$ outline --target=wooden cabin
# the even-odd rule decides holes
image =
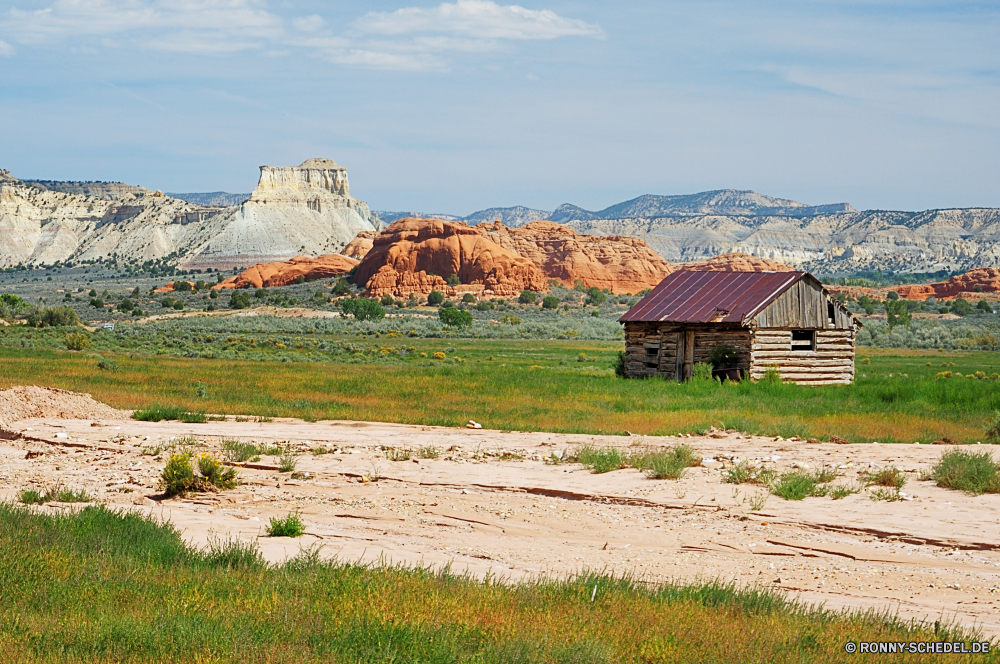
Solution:
[[[672,273],[619,319],[625,326],[625,368],[627,377],[660,376],[681,381],[690,379],[694,363],[707,362],[716,345],[725,344],[735,349],[739,376],[757,380],[770,368],[776,369],[784,380],[807,385],[850,384],[854,377],[855,334],[861,323],[841,303],[833,299],[816,278],[806,272],[704,272],[680,270]]]

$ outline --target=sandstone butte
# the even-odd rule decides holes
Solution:
[[[378,234],[378,232],[372,231],[361,231],[354,239],[349,242],[341,252],[342,255],[355,259],[360,261],[372,248],[374,239]]]
[[[796,268],[776,261],[738,252],[730,253],[707,259],[678,265],[676,269],[697,271],[761,272],[767,271],[776,272],[796,271]]]
[[[553,279],[570,288],[579,280],[587,287],[596,287],[616,293],[635,293],[655,287],[674,269],[644,241],[633,237],[586,235],[577,233],[568,227],[551,221],[536,221],[517,228],[508,228],[499,221],[491,223],[485,222],[474,227],[477,232],[502,247],[529,260],[537,266],[547,279]]]
[[[323,279],[345,275],[359,262],[338,254],[329,254],[313,258],[302,256],[296,257],[288,261],[254,265],[238,275],[225,280],[213,286],[214,289],[257,288],[282,286],[296,283],[300,277],[307,281]]]
[[[894,291],[903,299],[922,301],[930,297],[940,300],[952,300],[960,297],[974,301],[985,298],[1000,291],[1000,268],[984,267],[971,270],[963,274],[954,276],[947,281],[928,284],[904,285],[876,288],[829,285],[825,287],[832,293],[843,293],[855,299],[863,295],[873,299],[885,299],[890,291]],[[981,290],[975,291],[978,286]]]
[[[531,261],[499,245],[464,223],[429,219],[404,218],[396,221],[374,239],[372,247],[358,266],[354,283],[365,284],[368,296],[380,297],[387,294],[401,296],[411,293],[425,294],[436,288],[453,295],[460,291],[480,292],[484,295],[513,296],[524,290],[540,291],[545,289],[546,280],[541,270]],[[455,274],[464,286],[457,288],[448,288],[445,278]]]

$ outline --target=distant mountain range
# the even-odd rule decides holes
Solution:
[[[166,192],[167,196],[197,205],[212,207],[226,207],[240,205],[251,198],[251,193],[241,194],[236,194],[218,191],[219,192],[197,193],[176,193]]]
[[[548,220],[564,223],[572,221],[589,221],[615,219],[656,218],[699,215],[808,217],[823,214],[851,213],[855,211],[849,203],[840,203],[817,206],[810,206],[795,201],[771,197],[754,192],[727,189],[684,195],[665,196],[648,194],[596,211],[590,211],[571,204],[563,204],[553,211],[538,210],[522,206],[488,208],[463,217],[459,216],[426,213],[377,211],[380,218],[387,223],[409,216],[430,217],[454,221],[464,221],[471,225],[499,220],[509,227],[517,227],[537,220]]]

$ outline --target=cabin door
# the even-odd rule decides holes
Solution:
[[[682,329],[677,333],[676,372],[678,382],[684,382],[689,381],[692,375],[694,354],[694,331]]]

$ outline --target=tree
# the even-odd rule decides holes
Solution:
[[[453,327],[471,327],[473,322],[473,318],[470,312],[452,307],[442,307],[439,312],[439,318],[444,324]]]
[[[178,281],[174,283],[174,291],[188,291],[192,290],[192,283],[185,281]]]
[[[972,312],[972,307],[970,303],[962,298],[957,298],[951,305],[950,309],[952,313],[954,313],[960,316],[965,316]]]
[[[603,304],[607,298],[605,293],[595,286],[588,289],[585,300],[587,304],[596,305]]]
[[[887,299],[890,300],[899,300],[899,296],[897,292],[893,291],[889,291],[887,294]]]
[[[390,294],[386,294],[381,298],[380,303],[384,307],[391,306],[394,302],[394,297]]]
[[[519,303],[524,304],[532,304],[536,301],[537,295],[535,292],[528,290],[523,290],[518,299]]]
[[[262,299],[266,297],[267,295],[267,290],[263,288],[260,288],[255,291],[254,297],[258,299]]]
[[[210,291],[209,297],[212,299],[216,299],[219,297],[219,293],[217,289],[214,289]]]
[[[343,313],[353,315],[355,319],[360,321],[373,320],[379,320],[385,317],[385,312],[381,304],[376,300],[368,298],[355,298],[346,300],[342,303]]]
[[[457,274],[452,273],[446,280],[446,282],[449,286],[453,286],[460,285],[461,281]]]
[[[251,307],[251,302],[249,294],[241,290],[234,290],[230,299],[230,308],[235,309],[246,309]]]
[[[333,293],[338,296],[343,296],[348,294],[352,291],[349,283],[345,278],[341,277],[335,284],[333,288]]]
[[[857,299],[858,303],[868,315],[872,315],[874,312],[874,305],[870,299],[867,295],[863,295]]]
[[[440,291],[434,290],[429,293],[427,297],[427,301],[428,305],[434,306],[439,305],[444,301],[444,295]]]
[[[462,298],[462,302],[469,304],[475,302],[476,298],[472,293],[466,292]]]
[[[993,309],[991,305],[984,299],[983,299],[978,302],[976,309],[983,312],[988,313],[993,313]]]
[[[558,298],[552,295],[550,295],[543,298],[542,305],[544,309],[557,309],[559,305],[559,301]]]
[[[905,326],[909,326],[911,321],[911,315],[906,300],[896,300],[888,299],[885,304],[887,315],[887,321],[890,329],[900,325]]]

